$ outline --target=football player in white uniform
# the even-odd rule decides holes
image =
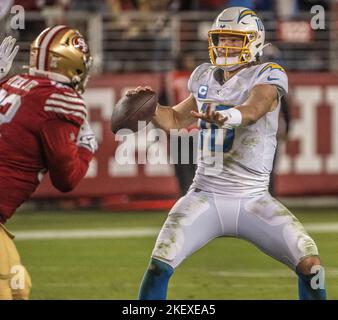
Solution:
[[[157,239],[149,267],[144,275],[139,294],[140,299],[166,299],[168,282],[175,269],[185,259],[214,238],[224,236],[236,237],[250,241],[265,253],[289,267],[298,274],[299,299],[326,299],[326,290],[321,286],[312,286],[313,277],[324,277],[320,267],[320,261],[316,244],[307,233],[302,225],[290,211],[268,193],[269,178],[277,142],[276,137],[281,96],[288,94],[288,80],[284,69],[276,63],[260,63],[265,41],[265,33],[263,23],[253,10],[242,7],[231,7],[223,11],[216,19],[209,33],[209,51],[211,63],[205,63],[197,67],[189,79],[188,88],[191,93],[189,97],[174,107],[158,106],[152,122],[158,127],[168,131],[187,127],[198,119],[200,131],[200,154],[195,178],[187,194],[174,205]],[[138,91],[150,89],[139,87],[126,93],[131,95]],[[213,160],[221,159],[221,168]]]

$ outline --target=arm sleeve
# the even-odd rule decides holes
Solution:
[[[262,65],[262,66],[258,71],[255,76],[254,79],[252,86],[253,88],[255,85],[264,84],[268,84],[273,85],[277,87],[278,93],[280,98],[284,96],[288,93],[288,78],[284,68],[279,65],[275,63],[267,63]]]
[[[86,174],[90,161],[94,155],[90,151],[85,148],[76,146],[76,139],[79,131],[79,127],[70,122],[59,120],[52,120],[44,123],[40,131],[48,169],[52,183],[57,189],[63,192],[68,192],[75,188],[76,186]]]
[[[78,126],[81,126],[87,117],[87,112],[85,103],[83,99],[75,93],[70,92],[63,89],[58,91],[53,91],[49,94],[44,103],[44,111],[49,115],[49,119],[57,119],[72,123]]]

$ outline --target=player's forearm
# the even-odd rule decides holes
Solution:
[[[254,87],[248,99],[241,105],[236,107],[241,113],[242,119],[241,126],[245,126],[253,124],[259,120],[263,116],[267,113],[273,110],[277,106],[278,100],[277,90],[274,86],[268,85],[261,85]]]
[[[241,113],[242,120],[240,125],[243,126],[245,126],[253,124],[261,118],[266,112],[261,109],[256,108],[255,106],[247,105],[242,105],[236,107]]]
[[[44,124],[41,129],[41,136],[43,143],[47,168],[49,172],[52,183],[54,187],[63,192],[68,192],[75,188],[76,186],[85,175],[87,171],[89,163],[93,156],[93,153],[86,148],[79,146],[77,146],[72,136],[77,136],[79,131],[78,127],[72,123],[59,120],[52,120]]]
[[[261,103],[251,104],[246,102],[243,104],[227,110],[217,111],[211,111],[211,107],[207,105],[206,111],[202,113],[192,112],[195,118],[199,118],[207,122],[214,123],[220,127],[231,128],[235,128],[240,126],[245,127],[245,126],[253,124],[269,111],[270,109],[267,104],[259,104]]]
[[[84,177],[88,169],[89,163],[93,156],[93,154],[85,148],[79,147],[76,153],[70,154],[66,152],[62,154],[60,152],[56,159],[49,163],[49,170],[50,176],[53,186],[62,192],[68,192],[74,189]]]
[[[154,117],[152,121],[156,126],[168,132],[172,129],[179,129],[186,128],[193,124],[197,120],[191,115],[191,111],[197,111],[197,104],[193,95],[190,93],[189,97],[182,101],[178,104],[172,107],[167,107],[159,105],[157,106]]]
[[[158,104],[157,108],[156,109],[155,114],[152,120],[152,122],[155,126],[164,130],[168,132],[172,129],[178,129],[182,128],[182,122],[179,117],[178,113],[171,107],[167,106],[162,106]]]

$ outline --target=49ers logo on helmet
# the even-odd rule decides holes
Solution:
[[[84,53],[88,53],[89,49],[88,46],[85,41],[84,38],[78,37],[74,37],[76,38],[73,38],[72,42],[75,48],[79,50]]]

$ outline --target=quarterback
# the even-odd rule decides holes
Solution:
[[[228,236],[244,239],[252,243],[265,253],[292,269],[298,275],[299,299],[326,299],[325,288],[313,286],[313,277],[318,275],[313,269],[320,270],[320,260],[316,244],[295,216],[285,207],[268,193],[269,179],[276,147],[276,136],[281,98],[288,93],[288,80],[285,70],[277,63],[260,63],[265,45],[265,33],[263,23],[253,10],[242,7],[231,7],[221,12],[208,32],[210,63],[205,63],[197,67],[191,75],[188,84],[190,96],[174,107],[157,106],[153,121],[156,126],[167,131],[186,127],[198,120],[200,131],[199,145],[201,150],[194,180],[187,194],[180,199],[171,210],[161,230],[152,253],[150,264],[144,276],[139,293],[139,299],[166,299],[168,283],[175,269],[187,258],[214,238]],[[221,171],[212,164],[211,158],[221,154],[222,162]],[[150,88],[139,87],[127,93],[131,95],[141,90],[150,90]]]
[[[80,94],[84,91],[92,59],[86,42],[81,34],[76,30],[62,25],[45,29],[31,44],[28,74],[18,74],[0,83],[0,185],[1,189],[0,200],[0,299],[28,299],[31,286],[30,276],[21,264],[19,255],[13,241],[14,236],[4,226],[6,222],[20,205],[30,198],[44,176],[48,171],[54,187],[63,192],[71,191],[86,174],[89,164],[97,148],[96,139],[86,119],[87,115],[86,106]],[[18,48],[14,47],[15,39],[6,38],[0,48],[0,73],[2,78],[8,73]],[[13,286],[11,280],[13,276],[13,268],[18,266],[23,268],[24,281],[22,286]]]

